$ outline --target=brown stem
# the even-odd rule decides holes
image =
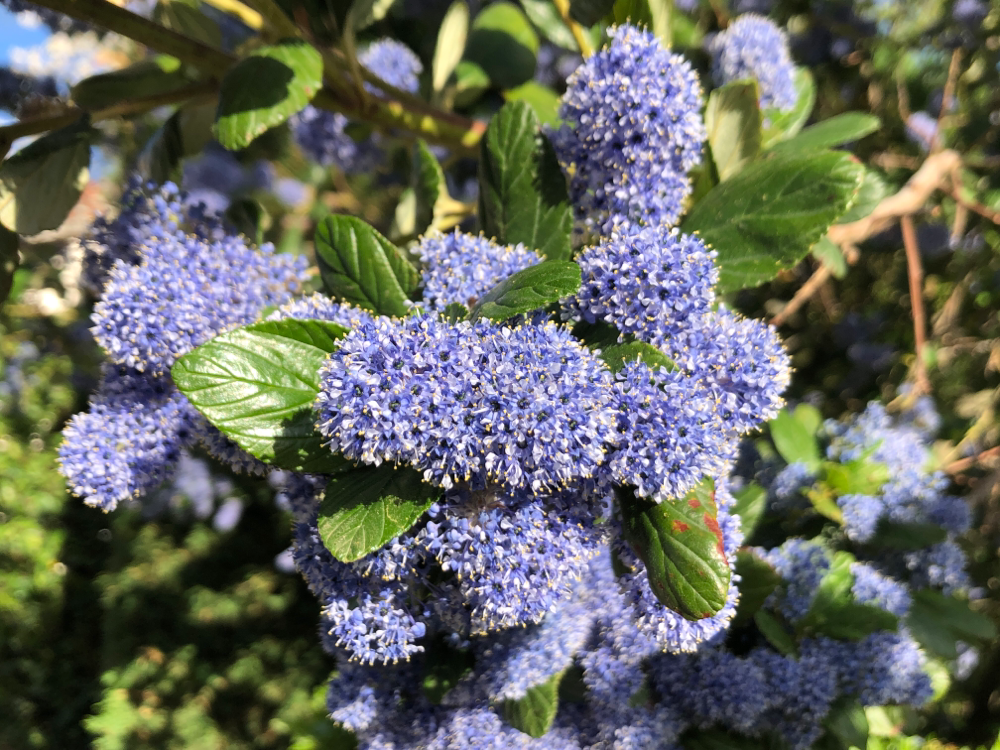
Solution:
[[[924,356],[924,350],[926,342],[926,322],[922,294],[923,271],[916,234],[911,215],[903,215],[900,220],[907,261],[908,278],[915,339],[916,364],[914,370],[915,380],[914,389],[915,393],[930,393],[930,388]]]
[[[950,110],[958,76],[959,64],[961,57],[961,48],[956,48],[953,52],[949,66],[948,74],[942,97],[942,101],[931,146],[931,153],[937,153],[942,148],[941,132],[946,113]]]
[[[770,322],[774,327],[780,327],[812,297],[831,275],[831,271],[825,264],[821,264],[805,283],[798,289],[793,297]]]

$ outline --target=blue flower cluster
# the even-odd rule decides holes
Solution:
[[[85,261],[85,272],[102,292],[93,314],[93,333],[109,357],[101,384],[87,411],[74,416],[66,427],[60,452],[61,468],[72,491],[88,503],[109,511],[125,500],[143,496],[173,475],[182,449],[200,442],[211,454],[236,471],[264,474],[266,466],[246,453],[207,422],[175,388],[168,372],[175,359],[221,332],[256,321],[265,308],[288,301],[307,281],[305,258],[275,254],[272,247],[254,248],[239,236],[227,234],[220,222],[190,204],[175,186],[167,184],[161,190],[143,189],[133,180],[121,212],[114,220],[98,219]]]
[[[684,58],[666,51],[652,33],[624,24],[613,31],[610,45],[588,58],[569,78],[559,111],[563,125],[552,133],[552,144],[569,179],[570,193],[580,230],[607,235],[617,228],[633,224],[675,224],[684,210],[684,202],[692,190],[687,172],[700,162],[706,133],[701,114],[702,92],[696,73]]]
[[[456,229],[453,233],[426,235],[413,250],[423,262],[422,273],[423,300],[430,308],[442,311],[452,303],[472,307],[482,295],[509,276],[542,261],[538,254],[522,245],[504,246],[482,236],[469,235]]]
[[[335,166],[348,173],[360,173],[373,170],[382,160],[381,140],[376,133],[361,141],[357,141],[346,131],[350,122],[344,115],[319,109],[310,105],[289,120],[295,140],[309,158],[324,166]],[[373,74],[396,88],[415,94],[419,87],[419,76],[423,69],[420,59],[403,44],[388,38],[370,44],[358,57],[358,62]],[[366,90],[377,95],[380,90],[366,82]]]
[[[743,79],[753,79],[759,84],[759,99],[761,108],[775,108],[781,111],[791,110],[797,102],[797,95],[794,83],[794,68],[791,58],[786,34],[770,20],[762,16],[751,13],[739,17],[707,43],[707,48],[712,57],[712,76],[717,86]]]

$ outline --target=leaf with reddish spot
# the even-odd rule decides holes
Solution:
[[[650,586],[660,602],[691,621],[713,616],[725,606],[731,574],[725,551],[722,533],[717,521],[714,482],[707,478],[685,497],[660,503],[637,497],[627,488],[618,493],[625,537],[647,568]]]

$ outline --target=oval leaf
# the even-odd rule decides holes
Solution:
[[[874,605],[858,603],[853,594],[854,575],[851,569],[854,558],[850,553],[840,551],[835,554],[830,568],[821,581],[809,610],[796,626],[799,633],[816,632],[835,638],[849,640],[860,640],[871,633],[881,630],[896,630],[899,617]]]
[[[663,368],[672,371],[677,369],[676,363],[655,347],[647,343],[638,341],[634,341],[621,344],[613,344],[603,349],[600,356],[612,372],[616,374],[622,370],[627,363],[634,361],[642,361],[652,369]]]
[[[469,317],[473,321],[482,317],[498,321],[541,308],[576,293],[583,279],[579,266],[571,261],[546,261],[514,274],[486,293],[472,310]]]
[[[809,150],[818,150],[832,147],[857,140],[879,129],[881,122],[877,116],[859,112],[849,112],[828,119],[804,129],[797,135],[774,146],[773,152],[793,151],[799,153]]]
[[[443,212],[444,202],[448,199],[447,188],[443,171],[437,159],[431,152],[423,140],[418,139],[414,149],[412,172],[413,189],[415,198],[415,220],[414,233],[421,234],[434,225],[435,221]]]
[[[260,48],[231,68],[222,80],[217,116],[213,131],[220,143],[227,149],[235,150],[243,148],[267,130],[284,122],[307,105],[322,86],[322,60],[319,52],[303,40],[289,40],[278,44]]]
[[[782,579],[772,565],[749,549],[742,549],[737,552],[735,567],[735,572],[741,579],[739,584],[740,598],[733,622],[734,627],[750,622],[772,592],[780,585]]]
[[[409,311],[408,301],[419,285],[419,274],[402,251],[363,220],[345,215],[329,215],[316,228],[315,243],[318,262],[325,288],[330,294],[347,302],[382,315],[402,317]]]
[[[462,57],[465,50],[469,24],[469,8],[463,0],[455,0],[446,13],[439,30],[432,65],[432,88],[434,92],[442,91]]]
[[[326,321],[289,320],[263,322],[222,334],[180,358],[173,366],[171,374],[178,388],[211,423],[245,450],[261,460],[284,469],[317,473],[333,473],[350,469],[352,464],[323,446],[321,437],[315,428],[312,406],[319,391],[319,370],[329,353],[336,349],[336,341],[348,332],[342,327]]]
[[[726,602],[731,574],[725,553],[722,533],[717,522],[714,482],[707,478],[684,498],[656,503],[626,491],[618,493],[625,537],[645,565],[648,572],[650,587],[661,603],[690,620],[707,618],[720,611]]]
[[[720,271],[719,292],[729,292],[758,285],[772,278],[781,270],[796,265],[835,221],[849,208],[856,196],[865,170],[847,154],[828,152],[802,155],[784,154],[746,166],[739,174],[712,189],[691,211],[683,223],[683,231],[696,232],[717,252]]]
[[[705,120],[712,156],[720,181],[724,181],[733,176],[758,155],[761,145],[761,116],[758,104],[758,87],[754,81],[735,81],[713,91],[706,106]]]
[[[812,75],[807,68],[796,67],[794,74],[794,84],[797,94],[796,105],[789,112],[782,112],[774,108],[769,108],[762,112],[764,126],[762,134],[762,144],[765,149],[777,142],[796,135],[802,128],[809,117],[815,104],[816,94],[815,83]]]
[[[564,672],[559,672],[544,682],[528,689],[524,697],[517,700],[508,700],[503,703],[503,716],[510,725],[532,737],[539,738],[546,734],[554,721],[558,708],[558,688]]]
[[[71,125],[43,136],[8,158],[0,166],[0,223],[22,235],[31,235],[60,226],[79,199],[89,179],[91,128],[86,117]]]
[[[319,509],[318,528],[324,544],[334,557],[343,562],[353,562],[380,548],[393,539],[408,530],[441,494],[441,490],[423,482],[420,473],[410,468],[395,468],[387,464],[376,467],[361,467],[332,478],[327,485],[324,498]]]
[[[485,235],[494,237],[502,244],[522,243],[551,260],[566,260],[571,255],[572,216],[564,177],[551,145],[546,137],[540,133],[538,118],[530,105],[522,100],[506,104],[493,116],[482,141],[479,174],[480,191],[479,215]]]
[[[512,88],[532,79],[535,71],[539,40],[529,21],[517,6],[508,2],[494,2],[483,9],[474,20],[465,51],[465,59],[477,64],[487,73],[494,84],[501,88]]]
[[[88,77],[71,88],[71,97],[77,106],[90,110],[107,107],[137,96],[150,96],[175,90],[188,84],[191,80],[178,68],[168,69],[160,61],[144,60],[123,69]]]
[[[771,437],[780,455],[788,464],[797,463],[802,463],[812,471],[816,472],[822,460],[819,446],[814,433],[810,432],[804,424],[796,418],[789,409],[783,409],[769,424]]]

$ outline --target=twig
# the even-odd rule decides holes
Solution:
[[[799,310],[808,300],[827,280],[832,273],[827,265],[821,264],[805,283],[798,289],[793,297],[770,322],[774,327],[779,327],[785,323],[789,317]]]
[[[953,474],[964,471],[986,460],[996,457],[1000,457],[1000,445],[981,452],[977,455],[957,460],[950,463],[943,468],[946,473]]]
[[[586,32],[580,24],[573,19],[570,13],[570,5],[569,0],[554,0],[555,5],[564,23],[569,29],[573,35],[583,57],[588,57],[592,55],[594,51],[593,46]]]
[[[951,171],[961,165],[961,157],[957,152],[947,149],[928,157],[920,168],[897,193],[882,200],[869,216],[854,222],[832,226],[828,233],[829,239],[838,245],[857,244],[892,225],[902,217],[918,211],[935,191],[945,185]]]
[[[957,83],[958,73],[961,56],[961,49],[956,47],[953,52],[949,66],[948,74],[942,97],[942,101],[931,145],[931,154],[939,152],[942,146],[941,133],[946,114],[950,110],[955,88]]]
[[[915,339],[916,364],[914,370],[914,393],[925,394],[930,392],[930,386],[927,374],[924,352],[926,341],[926,324],[922,293],[923,272],[916,234],[911,215],[902,215],[900,220],[907,261],[908,278]]]
[[[953,184],[951,188],[946,192],[955,200],[959,207],[972,211],[989,220],[995,224],[1000,224],[1000,212],[995,211],[975,201],[970,201],[963,197],[960,191],[960,186]]]

